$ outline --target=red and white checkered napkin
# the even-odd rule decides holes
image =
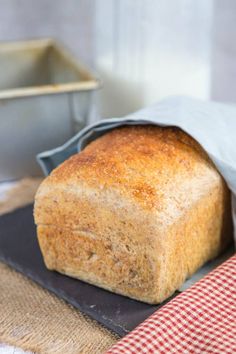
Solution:
[[[221,354],[225,353],[236,354],[236,254],[190,288],[172,300],[156,312],[129,334],[114,345],[106,354],[145,354],[190,353],[199,354],[214,353]]]

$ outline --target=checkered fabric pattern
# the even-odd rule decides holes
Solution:
[[[205,354],[209,353],[226,354],[236,354],[236,254],[194,285],[168,303],[156,312],[129,334],[114,345],[106,354],[155,354],[184,353]]]

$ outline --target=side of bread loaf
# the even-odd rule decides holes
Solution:
[[[37,193],[35,203],[35,219],[40,247],[47,267],[118,293],[149,303],[159,303],[172,294],[183,282],[188,277],[207,261],[218,255],[230,241],[231,233],[230,200],[229,192],[222,178],[199,145],[190,137],[177,128],[163,128],[152,126],[130,126],[115,129],[91,143],[80,153],[73,156],[58,167],[42,183]]]

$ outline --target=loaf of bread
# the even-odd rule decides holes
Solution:
[[[177,128],[162,128],[150,125],[118,127],[89,144],[83,151],[71,157],[54,170],[42,183],[36,195],[34,213],[39,243],[47,268],[129,297],[153,304],[162,302],[180,287],[184,281],[206,262],[217,256],[230,242],[232,235],[232,223],[230,214],[230,195],[225,183],[202,148],[189,136]]]

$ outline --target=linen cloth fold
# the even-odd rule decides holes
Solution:
[[[99,121],[83,129],[67,142],[63,145],[52,150],[43,152],[37,155],[37,160],[46,175],[54,168],[70,156],[82,150],[87,144],[110,130],[123,125],[152,124],[162,126],[174,126],[180,128],[194,138],[206,151],[218,170],[224,178],[228,186],[232,193],[232,211],[233,217],[235,241],[236,239],[236,138],[236,106],[213,102],[207,102],[189,97],[181,96],[175,96],[167,98],[160,102],[121,118],[113,118]]]

